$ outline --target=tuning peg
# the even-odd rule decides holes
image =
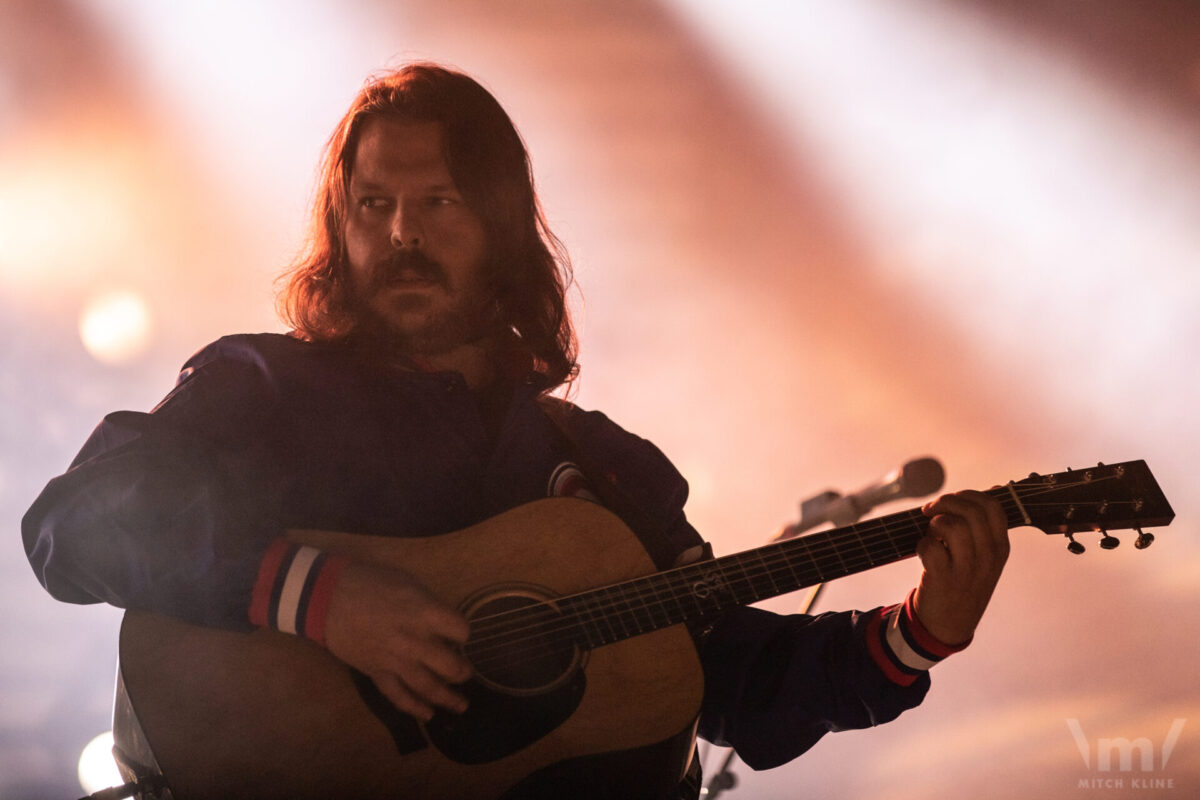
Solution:
[[[1105,530],[1101,528],[1102,537],[1099,544],[1102,549],[1111,550],[1116,548],[1120,545],[1120,540],[1112,536]]]
[[[1082,554],[1086,548],[1074,539],[1072,534],[1069,533],[1065,535],[1070,541],[1067,547],[1068,551],[1074,554]]]
[[[1134,528],[1138,535],[1137,539],[1135,541],[1135,548],[1140,549],[1145,549],[1153,543],[1155,536],[1151,533],[1143,532],[1141,528]]]

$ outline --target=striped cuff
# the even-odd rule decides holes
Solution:
[[[344,557],[331,555],[312,547],[295,544],[280,537],[272,543],[262,560],[252,595],[249,613],[250,622],[257,627],[268,627],[284,632],[306,637],[324,645],[324,626],[330,598],[339,575],[346,561]]]
[[[916,615],[914,603],[915,589],[907,597],[904,603],[879,610],[868,623],[865,632],[867,647],[874,661],[891,681],[901,686],[910,686],[920,674],[950,655],[966,648],[971,640],[955,646],[946,645],[930,634]]]

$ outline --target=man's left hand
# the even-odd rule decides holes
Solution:
[[[1010,549],[1005,516],[998,502],[986,494],[975,491],[962,491],[943,496],[925,505],[921,511],[931,518],[928,533],[918,542],[917,551],[924,569],[914,602],[917,617],[928,632],[944,644],[952,646],[963,644],[971,639],[998,581]]]

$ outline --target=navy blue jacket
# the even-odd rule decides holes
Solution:
[[[381,366],[343,345],[306,343],[280,334],[228,336],[198,352],[185,366],[174,390],[151,413],[117,412],[104,418],[65,474],[52,480],[23,519],[23,538],[30,561],[45,589],[60,600],[156,611],[199,624],[232,629],[248,629],[250,598],[268,548],[288,528],[312,528],[397,536],[423,536],[459,530],[521,504],[555,494],[555,474],[583,448],[592,480],[604,480],[637,510],[637,524],[627,519],[662,568],[702,541],[683,515],[687,484],[657,448],[595,412],[572,412],[568,438],[543,410],[541,381],[535,373],[516,383],[505,417],[490,423],[460,375]],[[889,680],[867,649],[864,632],[881,611],[782,616],[751,608],[729,610],[710,628],[700,648],[707,683],[699,732],[707,739],[732,746],[754,768],[776,767],[806,750],[827,731],[876,725],[921,702],[929,683],[925,672],[905,687]]]

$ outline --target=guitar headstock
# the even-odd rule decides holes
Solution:
[[[1084,547],[1073,539],[1074,532],[1097,531],[1104,535],[1099,544],[1104,549],[1114,549],[1120,542],[1108,532],[1115,530],[1132,529],[1138,532],[1135,547],[1145,548],[1154,540],[1153,535],[1142,531],[1142,527],[1168,525],[1176,516],[1144,460],[1138,460],[1046,475],[1033,474],[1024,480],[1013,482],[1002,488],[1008,499],[1004,504],[1010,523],[1032,525],[1051,535],[1066,535],[1071,541],[1067,548],[1075,553],[1083,553]]]

